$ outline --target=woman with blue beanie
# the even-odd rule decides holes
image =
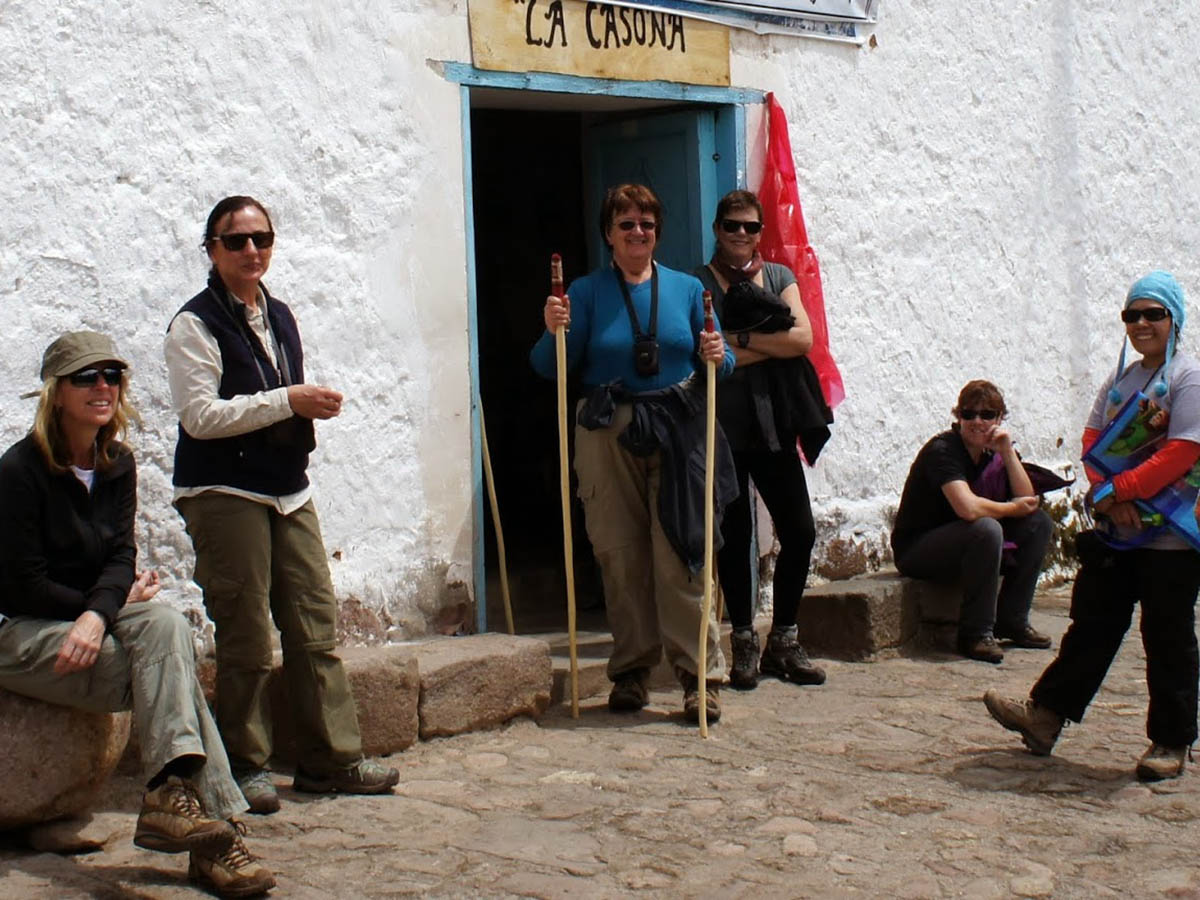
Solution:
[[[1197,692],[1200,664],[1193,611],[1200,586],[1200,555],[1178,536],[1165,530],[1146,538],[1136,499],[1149,499],[1186,474],[1200,458],[1200,361],[1177,350],[1186,317],[1185,295],[1173,275],[1156,270],[1133,283],[1121,314],[1127,340],[1142,358],[1126,367],[1124,340],[1117,368],[1099,392],[1082,437],[1085,453],[1106,424],[1137,391],[1145,394],[1166,416],[1166,439],[1148,460],[1106,482],[1096,471],[1086,471],[1093,485],[1088,498],[1097,514],[1111,521],[1122,550],[1101,542],[1079,542],[1080,568],[1074,584],[1069,627],[1056,658],[1033,687],[1029,700],[1005,698],[990,690],[983,697],[990,714],[1006,728],[1020,733],[1031,753],[1049,756],[1066,720],[1079,722],[1102,682],[1131,623],[1134,604],[1141,603],[1140,627],[1146,655],[1149,704],[1147,735],[1151,744],[1135,768],[1138,779],[1152,781],[1182,775],[1191,744],[1197,739]]]

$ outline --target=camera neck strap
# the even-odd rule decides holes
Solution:
[[[650,311],[647,331],[643,333],[633,304],[630,292],[622,271],[614,260],[613,271],[622,294],[635,339],[645,336],[653,339],[656,335],[658,303],[658,276],[657,265],[652,262],[651,291],[651,298]]]

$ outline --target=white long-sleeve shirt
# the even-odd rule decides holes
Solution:
[[[232,437],[260,429],[295,415],[288,402],[286,386],[225,399],[218,395],[223,370],[219,343],[196,313],[184,312],[176,316],[169,328],[164,346],[173,409],[187,434],[200,440]],[[253,492],[226,485],[175,487],[174,501],[211,491],[239,496],[275,507],[284,516],[304,505],[311,497],[311,484],[293,494],[277,497]],[[234,298],[235,303],[244,311],[248,325],[259,339],[273,365],[277,365],[274,344],[269,335],[265,315],[265,301],[260,290],[257,303],[252,308]]]

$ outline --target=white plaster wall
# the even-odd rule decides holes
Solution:
[[[35,384],[42,348],[54,334],[82,327],[110,332],[133,363],[135,398],[146,427],[133,435],[140,464],[139,535],[143,561],[165,572],[179,606],[199,606],[199,592],[190,584],[191,546],[169,501],[174,432],[160,344],[172,312],[203,286],[208,265],[199,248],[206,213],[222,195],[249,192],[271,208],[279,238],[266,282],[296,313],[304,338],[309,379],[330,384],[347,394],[343,416],[318,425],[318,447],[310,468],[338,594],[384,608],[399,627],[418,626],[445,592],[445,580],[469,571],[471,548],[468,344],[459,89],[430,69],[427,59],[469,59],[465,3],[450,2],[305,4],[180,2],[40,2],[8,0],[0,17],[0,193],[5,211],[0,254],[0,327],[7,348],[0,361],[0,439],[6,447],[31,423],[34,403],[14,396]]]
[[[14,396],[33,385],[42,348],[52,334],[81,327],[110,331],[136,366],[135,389],[146,427],[134,436],[141,467],[140,537],[144,561],[166,573],[178,605],[196,606],[189,542],[169,502],[173,430],[161,353],[162,335],[173,310],[202,286],[207,265],[197,246],[207,209],[224,194],[249,192],[272,208],[279,236],[268,284],[295,309],[304,335],[310,376],[346,391],[346,412],[319,427],[312,471],[338,593],[381,609],[402,629],[420,626],[443,597],[445,581],[469,573],[472,551],[467,312],[459,89],[442,79],[427,60],[471,60],[464,1],[239,4],[7,0],[0,21],[0,187],[5,210],[0,253],[1,443],[9,444],[27,429],[33,405]],[[923,441],[946,425],[958,386],[971,377],[990,377],[1004,388],[1026,457],[1049,463],[1069,461],[1094,388],[1116,359],[1121,331],[1115,315],[1128,282],[1152,266],[1171,267],[1194,296],[1200,289],[1195,218],[1200,128],[1191,59],[1200,26],[1173,4],[1007,0],[972,5],[886,0],[874,49],[733,32],[733,83],[777,92],[788,113],[810,235],[822,262],[832,341],[849,393],[812,483],[824,543],[840,538],[880,548],[910,460]],[[752,186],[761,172],[762,116],[748,111]]]
[[[774,91],[786,109],[809,234],[821,262],[832,343],[849,396],[838,409],[834,436],[811,478],[822,543],[836,537],[882,545],[911,460],[925,439],[947,426],[958,389],[971,377],[990,378],[1003,389],[1023,455],[1048,464],[1075,460],[1082,425],[1100,382],[1116,363],[1123,330],[1117,318],[1128,284],[1152,267],[1174,270],[1193,302],[1200,294],[1196,200],[1200,184],[1200,103],[1191,89],[1200,24],[1176,4],[1011,0],[971,4],[884,0],[874,49],[734,33],[733,83]],[[751,159],[751,185],[761,178],[761,157]],[[1196,348],[1191,325],[1182,344]],[[752,143],[760,117],[749,117]]]

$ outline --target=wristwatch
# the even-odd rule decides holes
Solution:
[[[749,347],[751,335],[750,331],[743,331],[737,333],[736,339],[737,345],[740,349],[745,349]]]

